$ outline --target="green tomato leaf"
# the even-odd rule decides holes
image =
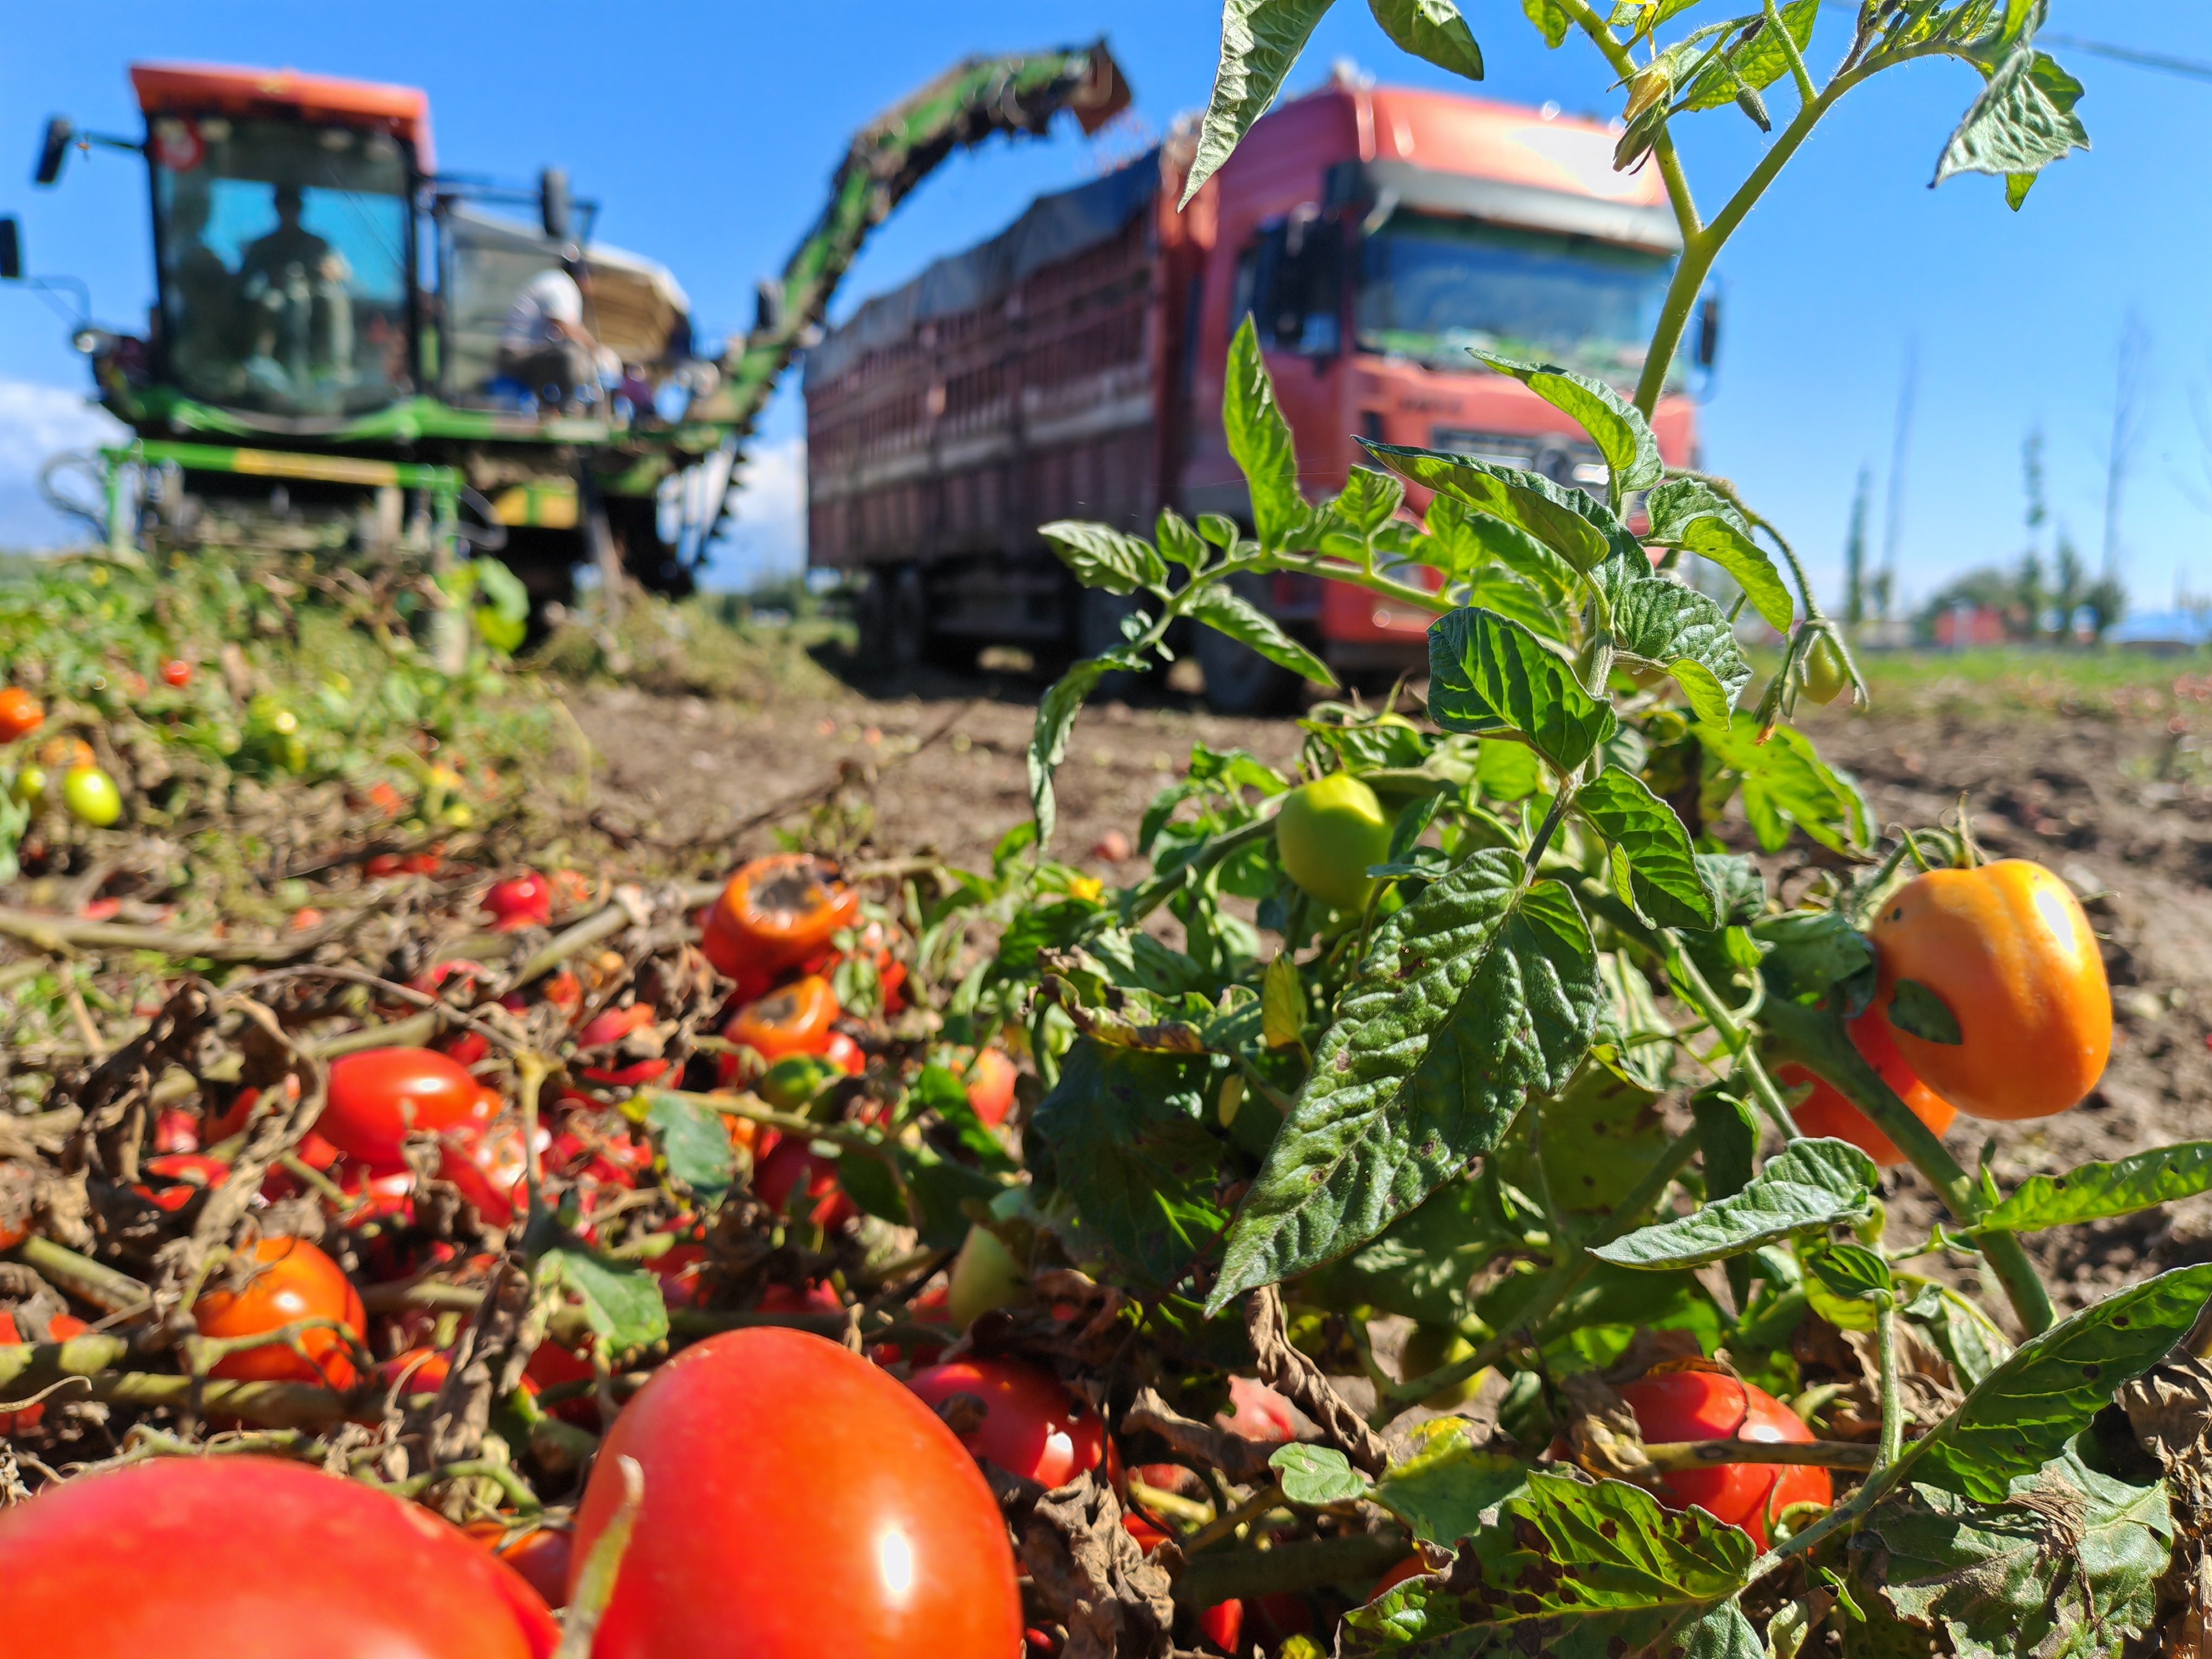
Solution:
[[[1915,1323],[1950,1365],[1965,1387],[1975,1387],[2013,1352],[2012,1343],[1978,1306],[1957,1292],[1930,1281],[1907,1281],[1917,1284],[1912,1298],[1899,1310],[1901,1316]]]
[[[1298,489],[1297,455],[1291,429],[1279,408],[1249,313],[1239,325],[1231,344],[1224,390],[1224,420],[1229,449],[1247,480],[1256,535],[1262,549],[1272,552],[1283,549],[1309,521],[1310,511]]]
[[[1268,1458],[1286,1499],[1312,1509],[1358,1500],[1368,1497],[1370,1486],[1365,1475],[1352,1468],[1345,1455],[1334,1448],[1293,1443],[1282,1446]]]
[[[1329,505],[1330,510],[1363,537],[1371,538],[1393,519],[1405,501],[1404,483],[1392,475],[1357,465],[1350,470],[1345,488]]]
[[[1897,1028],[1933,1043],[1948,1046],[1961,1045],[1963,1037],[1957,1018],[1936,992],[1916,980],[1900,979],[1895,981],[1887,1017]]]
[[[1484,734],[1512,733],[1525,741],[1563,773],[1580,766],[1615,727],[1612,708],[1594,700],[1576,679],[1571,667],[1528,629],[1492,612],[1463,608],[1442,616],[1429,629],[1431,718],[1446,730]]]
[[[1672,1269],[1716,1261],[1805,1232],[1861,1219],[1869,1212],[1878,1170],[1870,1157],[1846,1142],[1823,1139],[1790,1142],[1741,1191],[1713,1202],[1691,1215],[1638,1230],[1591,1252],[1602,1260],[1638,1269]]]
[[[668,1334],[667,1313],[658,1279],[646,1269],[613,1265],[580,1247],[557,1246],[540,1256],[538,1271],[540,1285],[556,1285],[574,1296],[611,1362],[665,1340]]]
[[[2212,1190],[2212,1141],[2194,1141],[2166,1146],[2111,1162],[2089,1162],[2058,1176],[2033,1175],[1981,1218],[1984,1229],[2023,1231],[2123,1216]]]
[[[1571,642],[1574,627],[1571,617],[1560,607],[1545,599],[1534,584],[1502,567],[1494,566],[1474,572],[1461,586],[1455,597],[1468,608],[1485,610],[1516,623],[1539,637],[1565,649]]]
[[[1190,524],[1170,507],[1162,507],[1157,517],[1154,537],[1158,549],[1163,557],[1194,572],[1204,563],[1206,543]]]
[[[1608,465],[1615,493],[1647,489],[1660,483],[1664,469],[1656,436],[1639,410],[1603,381],[1556,365],[1520,362],[1473,347],[1469,353],[1490,368],[1519,380],[1542,399],[1569,416],[1589,434]]]
[[[1557,49],[1574,27],[1571,17],[1556,0],[1522,0],[1522,7],[1525,15],[1544,37],[1547,48]]]
[[[1726,728],[1737,698],[1752,676],[1726,616],[1709,597],[1660,575],[1641,575],[1607,582],[1617,653],[1665,670],[1680,684],[1700,725]]]
[[[1338,683],[1328,665],[1305,647],[1283,631],[1280,625],[1224,583],[1216,581],[1204,585],[1185,613],[1248,647],[1271,662],[1308,680],[1331,687]]]
[[[1054,773],[1066,757],[1066,746],[1083,702],[1106,672],[1117,668],[1141,672],[1145,665],[1134,652],[1121,651],[1077,661],[1048,689],[1040,702],[1025,763],[1036,826],[1035,847],[1041,852],[1048,845],[1056,825],[1056,805],[1053,787]]]
[[[1146,540],[1102,524],[1060,520],[1042,526],[1039,532],[1083,586],[1127,596],[1140,588],[1164,589],[1167,578],[1166,567],[1159,554]]]
[[[1617,767],[1608,767],[1587,781],[1576,795],[1574,804],[1598,834],[1627,858],[1637,905],[1662,927],[1710,930],[1718,924],[1718,911],[1698,865],[1687,830],[1672,807],[1656,797],[1638,777]]]
[[[1613,555],[1649,567],[1649,561],[1637,539],[1605,506],[1578,489],[1563,486],[1538,473],[1491,465],[1465,455],[1380,444],[1363,438],[1360,445],[1370,457],[1409,482],[1454,497],[1528,534],[1579,572],[1590,573]]]
[[[647,1093],[647,1121],[655,1135],[672,1179],[698,1196],[712,1201],[728,1188],[733,1176],[735,1158],[727,1130],[720,1114],[697,1100],[676,1093],[653,1091]]]
[[[1850,775],[1825,764],[1805,734],[1788,726],[1777,727],[1762,744],[1756,719],[1747,711],[1738,711],[1726,727],[1706,726],[1698,732],[1707,766],[1702,799],[1707,822],[1717,820],[1731,794],[1741,789],[1744,812],[1763,851],[1781,851],[1794,828],[1838,854],[1864,849],[1871,835],[1869,811]]]
[[[1750,41],[1729,50],[1727,64],[1717,62],[1694,82],[1684,103],[1688,111],[1704,111],[1735,102],[1743,85],[1759,92],[1773,84],[1790,70],[1788,57],[1783,44],[1764,27]],[[1809,45],[1820,0],[1792,0],[1781,9],[1784,25],[1802,52]]]
[[[2074,110],[2083,88],[2046,54],[2034,48],[2031,37],[2022,36],[2006,53],[1948,142],[1939,161],[1933,183],[1938,185],[1962,172],[1975,172],[2028,179],[2075,149],[2090,148],[2087,132]],[[2023,187],[2011,204],[2016,209],[2027,192]]]
[[[1268,1048],[1300,1047],[1308,1009],[1297,964],[1288,950],[1279,952],[1269,964],[1262,978],[1261,998],[1263,1040]]]
[[[1759,1120],[1754,1108],[1729,1083],[1720,1081],[1696,1091],[1690,1103],[1699,1136],[1699,1146],[1708,1199],[1717,1200],[1740,1194],[1754,1178],[1754,1159],[1759,1135]]]
[[[1565,1085],[1588,1050],[1602,991],[1588,927],[1567,889],[1553,880],[1528,884],[1519,855],[1509,849],[1479,850],[1382,924],[1231,1231],[1225,1261],[1208,1305],[1218,1310],[1243,1291],[1304,1271],[1365,1243],[1498,1143],[1533,1089],[1553,1093]]]
[[[1370,9],[1377,22],[1401,50],[1468,80],[1480,81],[1484,75],[1483,55],[1453,0],[1370,0]]]
[[[1850,1301],[1875,1301],[1894,1295],[1894,1283],[1888,1263],[1879,1253],[1856,1243],[1826,1244],[1801,1254],[1806,1270],[1835,1297]]]
[[[1489,1449],[1468,1418],[1445,1415],[1420,1423],[1411,1431],[1408,1445],[1382,1476],[1371,1494],[1375,1501],[1395,1514],[1419,1540],[1449,1548],[1480,1530],[1482,1514],[1516,1490],[1528,1476],[1529,1468],[1517,1459]]]
[[[1469,1287],[1478,1273],[1505,1252],[1521,1246],[1521,1230],[1507,1224],[1485,1179],[1453,1182],[1354,1253],[1316,1269],[1305,1281],[1311,1299],[1322,1305],[1348,1307],[1364,1304],[1383,1312],[1432,1323],[1452,1323],[1473,1311]]]
[[[1778,631],[1787,633],[1795,617],[1795,603],[1771,556],[1755,543],[1750,527],[1733,505],[1702,481],[1676,478],[1659,484],[1645,497],[1652,544],[1684,549],[1714,562],[1736,581],[1758,614]]]
[[[1186,207],[1200,186],[1225,161],[1250,125],[1267,110],[1331,0],[1224,0],[1220,52],[1215,78],[1179,207]]]
[[[1752,930],[1756,937],[1771,947],[1761,965],[1770,994],[1808,1007],[1828,1000],[1834,988],[1863,977],[1870,981],[1875,961],[1871,942],[1836,910],[1793,910],[1757,921]]]
[[[2166,1272],[2079,1312],[2024,1343],[1976,1386],[1960,1407],[1906,1453],[1915,1479],[1990,1504],[2005,1500],[2011,1482],[2039,1468],[2112,1399],[2115,1391],[2155,1365],[2191,1328],[2212,1291],[2212,1263]]]
[[[1451,581],[1472,580],[1486,565],[1496,564],[1529,584],[1548,602],[1556,605],[1569,599],[1578,581],[1577,570],[1544,544],[1511,523],[1476,508],[1453,495],[1438,494],[1432,499],[1425,520],[1430,534],[1429,558]]]

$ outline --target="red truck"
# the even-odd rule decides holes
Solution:
[[[1466,453],[1602,492],[1601,456],[1557,410],[1466,356],[1473,344],[1634,382],[1680,243],[1656,174],[1613,171],[1616,132],[1598,122],[1449,94],[1369,86],[1345,75],[1265,117],[1185,210],[1176,210],[1190,149],[1176,140],[1093,182],[1036,200],[1007,230],[868,301],[810,352],[806,362],[811,564],[868,576],[859,601],[863,659],[890,671],[926,658],[959,666],[991,643],[1026,647],[1046,669],[1119,641],[1120,599],[1073,585],[1036,533],[1038,525],[1072,517],[1146,532],[1161,507],[1249,518],[1249,502],[1219,423],[1228,343],[1243,316],[1252,313],[1310,495],[1335,491],[1359,457],[1356,437]],[[1425,665],[1425,614],[1395,615],[1363,590],[1307,576],[1257,579],[1251,597],[1346,676],[1393,673]],[[1283,672],[1208,629],[1190,642],[1217,711],[1247,714],[1281,704],[1295,689]],[[1677,378],[1653,421],[1666,461],[1687,465],[1695,454],[1695,408]],[[1696,355],[1709,365],[1716,326],[1709,309]]]

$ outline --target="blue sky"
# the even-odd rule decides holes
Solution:
[[[2015,556],[2023,544],[2020,443],[2032,424],[2045,428],[2054,511],[2094,560],[2101,546],[2116,345],[2131,313],[2151,342],[2141,438],[2119,523],[2123,573],[2143,607],[2212,589],[2212,430],[2199,433],[2191,398],[2212,417],[2211,235],[2199,133],[2212,113],[2212,85],[2060,52],[2088,90],[2080,109],[2096,145],[2050,171],[2021,216],[2006,212],[1995,181],[1966,178],[1929,192],[1934,159],[1975,84],[1964,66],[1930,63],[1881,76],[1848,98],[1722,256],[1728,315],[1721,376],[1704,415],[1706,457],[1794,538],[1832,588],[1857,470],[1874,467],[1878,549],[1902,361],[1917,349],[1920,391],[1903,495],[1900,586],[1920,595],[1965,567]],[[755,279],[781,266],[854,127],[962,54],[1109,37],[1136,89],[1139,131],[1156,133],[1206,96],[1219,22],[1207,0],[939,0],[928,6],[823,0],[807,5],[536,4],[307,6],[263,0],[197,0],[189,7],[105,0],[96,7],[13,7],[0,90],[0,206],[21,214],[33,270],[84,278],[103,321],[140,319],[152,289],[143,170],[134,157],[97,154],[50,192],[29,186],[29,162],[46,114],[135,134],[125,65],[142,57],[283,65],[426,86],[443,167],[524,180],[551,161],[604,204],[600,234],[670,264],[715,335],[748,321]],[[945,167],[877,235],[848,280],[833,315],[1009,220],[1032,194],[1090,176],[1102,152],[1060,127],[1048,142],[994,144]],[[80,407],[84,376],[59,317],[21,289],[0,292],[0,544],[55,537],[33,484],[40,457],[97,433]],[[1489,58],[1488,96],[1609,113],[1620,97],[1587,48],[1546,52],[1511,0],[1461,0]],[[800,409],[789,386],[772,410],[723,579],[796,557]],[[2212,15],[2190,0],[2054,0],[2050,28],[2212,60]],[[1451,78],[1395,52],[1356,0],[1340,0],[1291,81],[1296,90],[1346,56],[1392,80],[1443,85]],[[1728,108],[1679,129],[1707,211],[1757,159],[1765,140]],[[1840,26],[1823,21],[1815,67],[1840,48]],[[1101,140],[1115,160],[1139,147],[1124,131]]]

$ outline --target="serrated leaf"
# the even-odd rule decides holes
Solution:
[[[1662,576],[1646,575],[1607,583],[1617,654],[1640,660],[1668,672],[1677,681],[1701,726],[1726,728],[1736,700],[1751,678],[1751,672],[1725,615],[1710,598]]]
[[[1304,1282],[1322,1305],[1370,1305],[1378,1311],[1433,1323],[1453,1323],[1473,1311],[1469,1287],[1476,1274],[1505,1251],[1520,1247],[1522,1230],[1508,1224],[1482,1179],[1453,1182],[1354,1253],[1317,1269]]]
[[[1614,494],[1650,489],[1659,483],[1665,470],[1656,436],[1639,410],[1603,381],[1556,365],[1520,362],[1473,347],[1469,354],[1492,369],[1517,380],[1543,400],[1569,416],[1589,435],[1609,466]]]
[[[1345,1659],[1386,1654],[1433,1659],[1500,1651],[1556,1656],[1558,1659],[1617,1659],[1622,1655],[1681,1654],[1687,1659],[1753,1659],[1763,1647],[1734,1601],[1756,1552],[1747,1536],[1698,1510],[1669,1512],[1647,1491],[1617,1480],[1590,1483],[1573,1474],[1539,1470],[1498,1506],[1497,1521],[1474,1534],[1468,1544],[1481,1568],[1478,1582],[1455,1572],[1455,1588],[1414,1578],[1346,1617],[1339,1651]]]
[[[1880,1254],[1858,1244],[1838,1243],[1805,1251],[1802,1257],[1807,1271],[1834,1296],[1846,1300],[1869,1301],[1894,1295],[1894,1282],[1888,1264]]]
[[[1650,491],[1645,504],[1650,523],[1649,540],[1655,545],[1680,548],[1702,556],[1727,572],[1742,590],[1754,611],[1776,631],[1787,633],[1795,617],[1795,603],[1772,558],[1754,541],[1750,527],[1734,507],[1709,486],[1693,478],[1663,482]]]
[[[1918,1282],[1911,1299],[1899,1310],[1900,1316],[1916,1324],[1953,1369],[1962,1385],[1971,1389],[2013,1352],[2011,1342],[1980,1308],[1949,1288],[1923,1280]]]
[[[1870,941],[1839,912],[1826,909],[1790,911],[1759,921],[1752,930],[1758,938],[1772,947],[1761,965],[1770,994],[1808,1006],[1828,1000],[1834,987],[1873,972],[1875,959]]]
[[[1146,1288],[1164,1290],[1216,1243],[1228,1217],[1214,1199],[1225,1146],[1202,1126],[1212,1063],[1205,1059],[1112,1047],[1079,1036],[1066,1055],[1058,1083],[1038,1107],[1030,1127],[1031,1145],[1048,1154],[1054,1182],[1073,1201],[1083,1223],[1109,1243]]]
[[[2039,1468],[2112,1399],[2115,1390],[2151,1369],[2189,1331],[2212,1293],[2212,1263],[2166,1272],[2074,1315],[2026,1342],[1975,1388],[1956,1410],[1907,1451],[1914,1479],[1988,1504],[2002,1501],[2012,1481]]]
[[[1844,1141],[1823,1139],[1791,1141],[1742,1190],[1685,1217],[1644,1228],[1592,1250],[1601,1259],[1638,1269],[1671,1269],[1716,1261],[1808,1231],[1860,1219],[1869,1212],[1878,1169],[1868,1154]]]
[[[2212,1141],[2194,1141],[2166,1146],[2111,1162],[2088,1162],[2058,1176],[2033,1175],[1980,1218],[1978,1225],[1985,1229],[2024,1231],[2126,1215],[2212,1190]]]
[[[1902,978],[1895,981],[1886,1016],[1898,1029],[1931,1042],[1946,1046],[1959,1046],[1964,1039],[1956,1017],[1936,992],[1919,981]]]
[[[1439,494],[1431,500],[1425,520],[1431,536],[1430,556],[1449,581],[1471,580],[1486,565],[1496,563],[1526,581],[1549,602],[1560,603],[1571,595],[1579,580],[1574,568],[1543,543],[1513,524],[1479,510],[1454,495]]]
[[[1546,599],[1535,585],[1510,570],[1495,565],[1478,571],[1462,583],[1454,597],[1468,608],[1486,610],[1516,623],[1534,634],[1564,648],[1570,644],[1573,633],[1573,622],[1564,610]]]
[[[1946,144],[1931,183],[1937,185],[1962,171],[2029,179],[2075,149],[2090,148],[2088,136],[2074,108],[2082,93],[2081,85],[2024,37],[2002,58]]]
[[[1370,1494],[1367,1476],[1352,1468],[1345,1455],[1335,1448],[1294,1443],[1281,1446],[1268,1459],[1286,1499],[1313,1509],[1362,1499]]]
[[[1156,517],[1155,542],[1161,556],[1188,569],[1195,570],[1204,564],[1206,543],[1190,524],[1170,507],[1163,507]]]
[[[1448,1416],[1431,1419],[1413,1427],[1403,1455],[1391,1464],[1374,1487],[1373,1499],[1402,1521],[1417,1540],[1449,1548],[1480,1529],[1482,1515],[1517,1488],[1528,1476],[1528,1464],[1488,1448],[1468,1418]]]
[[[1763,28],[1748,43],[1730,49],[1728,66],[1717,63],[1698,77],[1685,100],[1685,109],[1694,112],[1718,107],[1735,101],[1741,85],[1763,91],[1790,71],[1786,51],[1770,28]],[[1784,25],[1802,52],[1809,44],[1820,7],[1820,0],[1791,0],[1781,9]]]
[[[1056,825],[1056,804],[1053,787],[1053,775],[1065,758],[1067,743],[1085,700],[1109,669],[1141,670],[1145,664],[1133,653],[1116,652],[1077,661],[1041,697],[1025,760],[1036,829],[1035,846],[1042,852],[1049,844]]]
[[[1209,582],[1194,598],[1185,613],[1248,647],[1273,663],[1307,680],[1332,687],[1337,683],[1328,666],[1309,649],[1285,632],[1277,623],[1223,582]]]
[[[1160,555],[1145,539],[1098,523],[1060,520],[1040,527],[1039,532],[1081,585],[1126,596],[1141,588],[1158,589],[1165,586],[1167,572]]]
[[[666,1309],[658,1279],[647,1269],[611,1265],[580,1247],[556,1246],[541,1255],[538,1269],[541,1283],[555,1282],[574,1294],[611,1362],[665,1340],[669,1330]]]
[[[1228,357],[1224,394],[1224,421],[1227,444],[1248,484],[1255,533],[1262,549],[1272,551],[1282,549],[1307,522],[1310,512],[1298,489],[1296,447],[1291,430],[1278,404],[1273,386],[1266,368],[1251,315],[1247,313],[1233,337]]]
[[[1445,730],[1483,734],[1511,733],[1520,737],[1564,774],[1580,766],[1615,727],[1611,707],[1595,701],[1576,679],[1571,667],[1525,628],[1491,611],[1462,608],[1443,615],[1429,629],[1430,717]]]
[[[1661,927],[1710,929],[1717,925],[1717,908],[1697,863],[1688,833],[1672,807],[1656,797],[1640,779],[1616,767],[1608,767],[1588,781],[1575,796],[1575,805],[1598,833],[1627,859],[1637,904]]]
[[[1401,50],[1469,80],[1480,81],[1485,74],[1481,52],[1453,0],[1370,0],[1370,9],[1377,23]]]
[[[712,1201],[728,1188],[733,1176],[735,1158],[727,1128],[718,1111],[679,1094],[651,1091],[647,1096],[647,1122],[654,1132],[673,1180],[696,1195]]]
[[[1402,482],[1395,477],[1370,468],[1354,466],[1350,470],[1345,487],[1328,506],[1337,516],[1364,537],[1371,537],[1390,521],[1404,502],[1405,489]]]
[[[1744,812],[1763,851],[1781,851],[1794,827],[1836,853],[1863,850],[1870,836],[1870,816],[1866,803],[1847,775],[1822,763],[1810,740],[1792,726],[1778,726],[1761,744],[1757,720],[1747,711],[1737,711],[1727,728],[1704,727],[1699,733],[1707,767],[1703,801],[1708,823],[1717,817],[1730,795],[1741,790]]]
[[[1654,1093],[1665,1091],[1671,1080],[1675,1043],[1672,1027],[1659,1011],[1656,997],[1640,969],[1625,953],[1614,952],[1601,956],[1601,974],[1607,993],[1593,1048],[1613,1068]]]
[[[1591,572],[1610,557],[1649,563],[1638,543],[1607,507],[1579,489],[1563,486],[1539,473],[1493,465],[1456,453],[1385,445],[1361,438],[1361,447],[1373,459],[1408,481],[1450,496],[1526,532],[1578,572]]]
[[[1210,100],[1178,208],[1185,207],[1202,185],[1225,161],[1250,125],[1267,112],[1331,0],[1224,0],[1219,56]]]
[[[1663,1118],[1655,1108],[1657,1092],[1595,1063],[1586,1063],[1559,1097],[1533,1104],[1545,1176],[1554,1201],[1565,1213],[1587,1215],[1608,1213],[1636,1188],[1670,1142]],[[1525,1135],[1516,1135],[1495,1157],[1500,1176],[1525,1190],[1538,1190]]]
[[[1551,880],[1528,884],[1519,854],[1506,849],[1480,850],[1382,924],[1231,1233],[1228,1251],[1210,1306],[1343,1255],[1370,1239],[1497,1144],[1533,1089],[1555,1092],[1571,1078],[1588,1048],[1602,992],[1588,928],[1566,888]]]

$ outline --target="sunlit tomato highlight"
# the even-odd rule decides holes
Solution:
[[[957,1360],[922,1370],[908,1384],[917,1396],[935,1408],[958,1394],[980,1399],[984,1411],[980,1425],[961,1436],[963,1442],[975,1456],[1052,1489],[1097,1465],[1103,1455],[1103,1420],[1049,1373],[1017,1359],[989,1358]]]
[[[341,1152],[383,1170],[404,1164],[403,1139],[410,1132],[441,1133],[487,1117],[486,1093],[466,1069],[450,1056],[423,1048],[386,1048],[343,1055],[331,1066],[325,1105],[314,1127]]]

